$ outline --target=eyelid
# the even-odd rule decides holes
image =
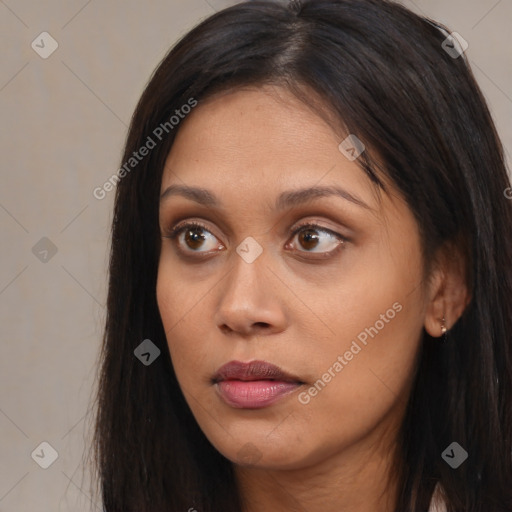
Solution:
[[[201,221],[195,220],[187,220],[179,222],[173,226],[168,226],[164,227],[164,232],[163,237],[172,239],[176,237],[184,228],[196,227],[200,227],[212,234],[218,238],[206,224]]]
[[[327,232],[341,240],[348,242],[351,241],[349,237],[342,234],[336,231],[332,228],[326,227],[321,224],[322,221],[316,220],[306,220],[296,225],[290,229],[290,234],[294,235],[302,229],[306,227],[310,227],[317,230]]]

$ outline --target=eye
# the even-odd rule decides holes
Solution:
[[[324,227],[311,223],[304,223],[293,231],[293,241],[296,237],[298,246],[304,249],[297,251],[305,253],[316,253],[322,257],[329,257],[342,248],[347,239],[338,233]],[[287,244],[287,247],[295,248],[297,246],[294,242]]]
[[[216,238],[208,229],[206,226],[198,222],[188,222],[190,223],[180,224],[170,230],[164,237],[175,241],[179,248],[183,252],[193,252],[201,254],[209,253],[219,248],[224,248],[224,245],[218,242],[215,242]]]
[[[293,238],[291,242],[287,242],[285,248],[296,250],[301,253],[308,254],[316,254],[316,257],[325,258],[333,255],[342,248],[347,239],[340,234],[314,223],[309,222],[301,225],[294,229],[291,234]],[[164,236],[174,241],[181,252],[190,254],[206,255],[216,250],[226,248],[217,239],[206,226],[199,222],[195,221],[186,223],[179,224],[175,227],[168,230]],[[297,238],[297,243],[293,242]],[[296,249],[298,245],[301,249]]]

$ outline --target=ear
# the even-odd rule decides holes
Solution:
[[[461,316],[470,300],[470,294],[467,281],[467,264],[460,247],[448,242],[437,251],[429,279],[428,292],[428,302],[426,310],[424,326],[426,331],[433,337],[439,337],[443,334],[442,330],[443,324],[448,332]]]

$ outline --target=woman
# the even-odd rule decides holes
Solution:
[[[464,59],[463,47],[441,27],[391,2],[380,0],[316,0],[284,6],[268,2],[243,3],[213,15],[189,33],[169,52],[150,80],[134,114],[119,175],[113,224],[108,310],[99,393],[95,445],[105,511],[398,511],[512,511],[512,207],[502,148],[484,100]]]

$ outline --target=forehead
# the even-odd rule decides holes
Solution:
[[[340,185],[356,187],[372,197],[375,193],[373,185],[355,161],[349,161],[338,148],[343,136],[334,130],[323,118],[286,90],[278,87],[261,87],[226,92],[200,103],[182,123],[166,162],[162,182],[162,191],[171,184],[203,185],[207,184],[218,187],[243,188],[259,187],[261,191],[272,192],[277,187],[324,185]]]

